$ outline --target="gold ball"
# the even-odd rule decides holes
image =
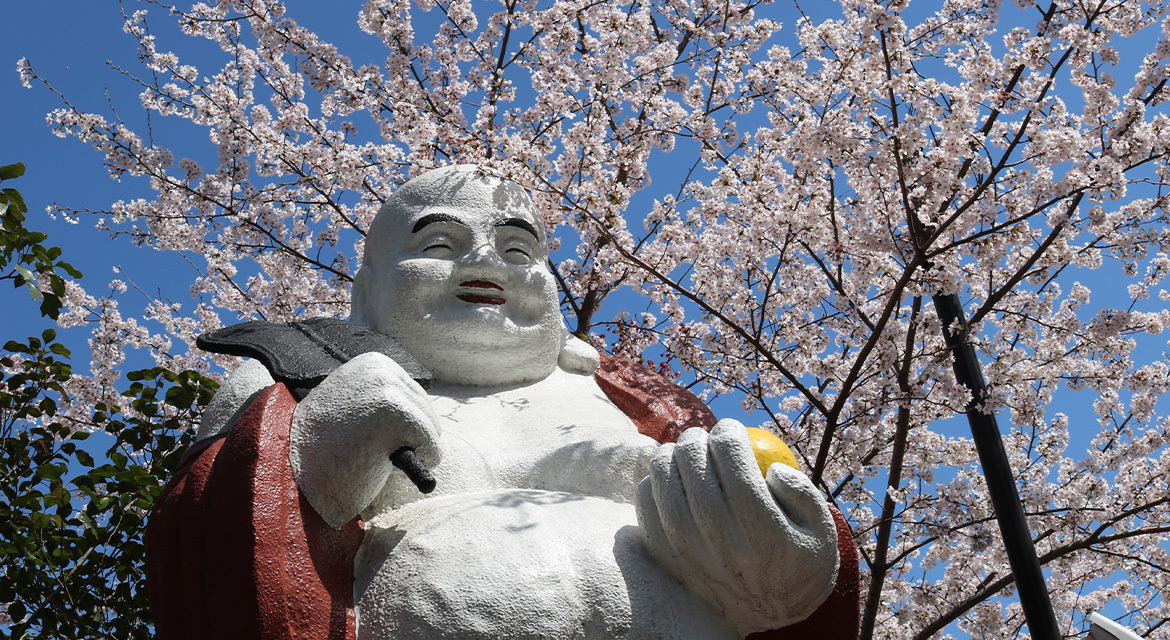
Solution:
[[[768,469],[772,463],[778,462],[799,470],[799,464],[793,451],[779,438],[765,429],[754,427],[748,427],[747,430],[754,453],[762,474],[766,477]]]

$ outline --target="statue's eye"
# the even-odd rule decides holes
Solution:
[[[511,226],[498,228],[496,240],[497,251],[506,262],[517,265],[530,265],[539,253],[539,248],[528,232]]]
[[[530,251],[523,247],[519,246],[513,246],[505,249],[504,254],[503,253],[505,260],[514,264],[529,264],[532,260],[532,255]]]
[[[449,255],[453,250],[451,243],[445,240],[433,240],[424,245],[422,252],[425,255],[435,257]]]

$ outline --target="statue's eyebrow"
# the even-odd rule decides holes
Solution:
[[[528,232],[534,236],[538,240],[540,239],[536,229],[530,222],[519,218],[509,218],[498,222],[493,226],[497,227],[510,226],[519,228]]]
[[[433,223],[442,222],[449,222],[466,226],[464,222],[458,218],[452,215],[444,213],[434,213],[421,217],[415,224],[411,233],[417,233],[426,226]]]

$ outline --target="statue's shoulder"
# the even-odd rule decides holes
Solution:
[[[227,432],[256,394],[277,382],[284,383],[298,402],[340,365],[363,353],[379,352],[394,360],[425,388],[431,384],[431,374],[393,339],[363,325],[332,318],[313,318],[307,320],[283,323],[251,321],[228,326],[202,334],[196,338],[196,345],[205,351],[251,358],[234,371],[220,388],[202,418],[196,440],[201,441]]]
[[[314,318],[284,323],[250,321],[207,332],[197,337],[196,343],[199,348],[210,352],[254,358],[264,366],[275,381],[285,383],[296,398],[300,399],[340,365],[359,355],[370,352],[377,352],[388,356],[400,365],[424,388],[429,387],[432,379],[431,374],[395,340],[366,326],[334,318]]]

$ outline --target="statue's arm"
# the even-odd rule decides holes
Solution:
[[[774,486],[793,484],[797,491],[781,491],[784,496],[799,496],[815,511],[827,510],[836,524],[835,536],[830,533],[822,520],[820,546],[836,540],[838,561],[835,570],[825,567],[822,576],[835,577],[832,593],[798,622],[781,623],[778,618],[771,626],[750,635],[748,640],[789,640],[812,637],[828,640],[851,640],[857,637],[859,626],[860,598],[857,550],[849,527],[843,516],[824,501],[802,474],[781,469],[776,477],[767,479],[768,491]],[[711,429],[717,421],[705,404],[686,389],[670,382],[642,365],[603,355],[595,376],[604,393],[638,426],[641,432],[661,442],[672,442],[689,428]],[[681,548],[690,547],[692,552],[702,552],[705,542],[686,543],[675,536],[674,543],[664,532],[652,533],[647,525],[659,524],[662,530],[662,506],[654,498],[653,481],[649,480],[639,486],[639,516],[647,546],[653,549],[665,568],[680,567],[682,560],[674,561],[675,543]],[[764,581],[765,589],[778,591],[781,602],[791,597],[783,588],[789,579],[782,577],[781,565],[771,564],[765,573],[772,577]],[[658,464],[652,474],[658,474],[660,486],[677,448],[668,447],[659,451]],[[744,456],[740,460],[743,478],[759,478],[758,468]],[[692,585],[695,577],[681,580]],[[759,557],[762,563],[768,558],[766,553]],[[743,619],[756,617],[749,612]],[[697,593],[706,587],[698,585]]]
[[[370,504],[388,482],[410,482],[404,474],[393,467],[388,457],[404,446],[413,447],[424,467],[432,468],[439,463],[438,422],[425,391],[399,364],[383,354],[371,352],[355,357],[332,372],[299,403],[293,416],[290,439],[290,459],[297,484],[310,503],[331,527],[340,528]]]

